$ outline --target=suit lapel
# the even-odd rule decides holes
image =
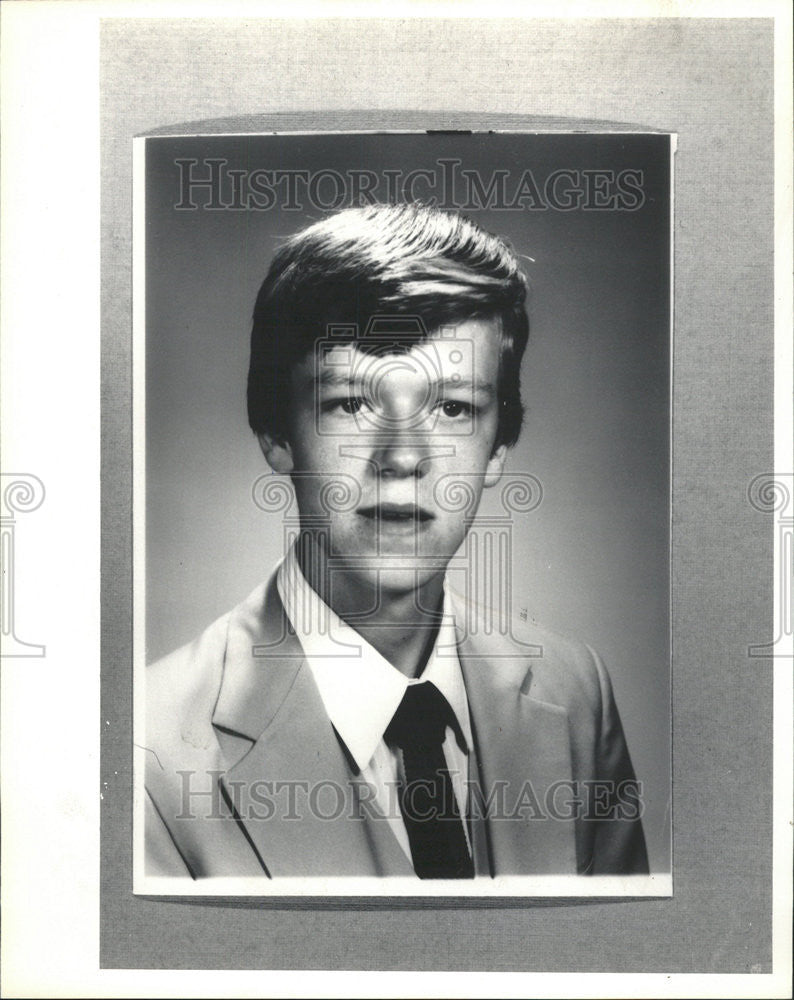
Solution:
[[[273,876],[411,874],[411,869],[385,821],[372,817],[367,805],[368,790],[353,772],[331,724],[300,645],[286,618],[273,576],[266,589],[261,587],[234,613],[230,621],[223,681],[212,721],[229,765],[221,781],[250,843],[268,873]]]
[[[274,576],[230,616],[222,684],[212,720],[227,764],[221,782],[252,847],[266,871],[273,876],[363,876],[412,875],[412,870],[390,829],[368,804],[369,795],[347,758],[329,720],[311,672],[280,603]],[[572,771],[567,712],[533,695],[532,657],[504,636],[460,636],[458,649],[470,709],[477,767],[471,795],[488,808],[484,832],[490,870],[496,875],[576,872],[574,822],[548,817],[552,797],[561,808],[569,797]]]
[[[532,697],[532,658],[505,636],[480,637],[460,636],[459,652],[468,698],[478,764],[479,791],[473,790],[483,807],[487,807],[487,830],[493,875],[576,873],[575,833],[573,820],[549,817],[549,807],[563,813],[565,802],[570,800],[572,768],[567,711],[562,708]]]

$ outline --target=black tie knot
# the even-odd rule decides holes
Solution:
[[[449,725],[457,730],[457,720],[446,698],[432,682],[427,681],[419,684],[408,685],[404,695],[385,733],[386,740],[402,749],[441,746],[445,739],[446,730]]]

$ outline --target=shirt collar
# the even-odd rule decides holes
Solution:
[[[294,547],[291,547],[278,569],[277,586],[284,608],[301,644],[330,720],[361,770],[368,766],[409,684],[432,681],[448,701],[456,717],[468,750],[473,746],[465,686],[458,657],[454,614],[445,589],[443,615],[436,642],[420,679],[408,679],[330,608],[309,585],[300,569]]]

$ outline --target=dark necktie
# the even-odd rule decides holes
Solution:
[[[406,692],[385,733],[386,741],[402,750],[405,780],[400,790],[400,805],[410,844],[415,873],[421,878],[474,878],[473,863],[468,850],[462,819],[444,754],[443,745],[447,725],[459,732],[457,720],[447,700],[431,681],[406,687]]]

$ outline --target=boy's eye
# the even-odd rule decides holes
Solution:
[[[448,400],[441,403],[441,408],[444,415],[449,418],[454,418],[462,416],[470,416],[472,412],[472,406],[466,402],[455,400]]]
[[[359,412],[363,405],[364,401],[359,397],[349,397],[338,402],[339,407],[347,414],[354,414]]]

